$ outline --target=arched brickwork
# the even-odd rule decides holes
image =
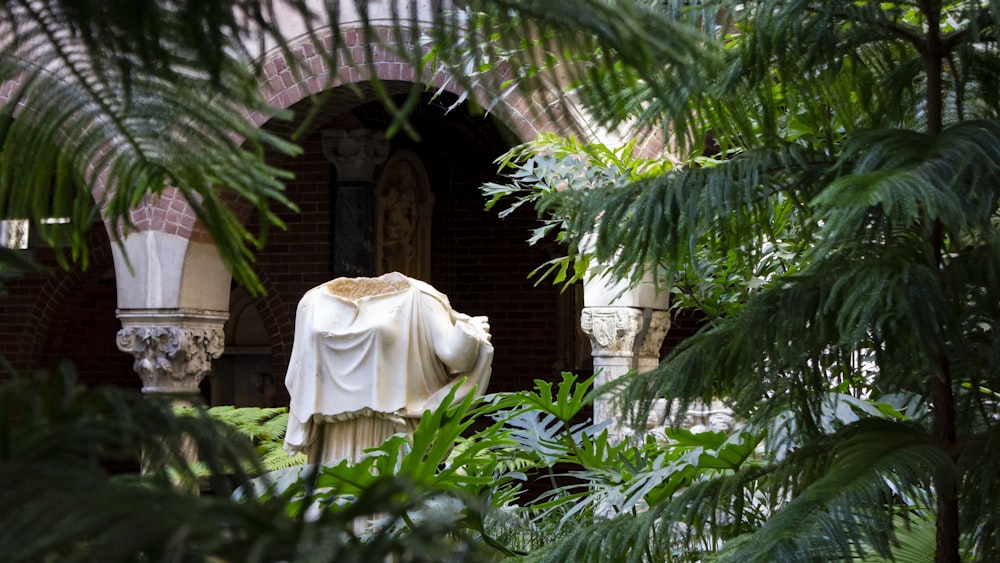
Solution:
[[[332,71],[310,45],[303,44],[294,50],[297,64],[295,73],[282,56],[276,55],[266,60],[261,86],[272,105],[284,109],[306,104],[310,96],[322,93],[334,93],[325,100],[330,106],[326,110],[335,112],[352,106],[337,107],[337,103],[357,105],[366,102],[342,86],[349,84],[360,85],[363,90],[369,78],[376,77],[400,94],[431,73],[421,73],[401,62],[387,49],[375,49],[370,76],[343,63]],[[199,227],[191,208],[176,190],[167,190],[130,217],[141,231],[162,232],[195,242],[208,242],[208,234]],[[270,280],[264,272],[259,272],[267,294],[256,303],[270,337],[275,374],[283,374],[291,346],[294,305],[290,289],[285,296],[274,288],[279,284],[290,285],[276,271]],[[89,274],[75,274],[56,277],[45,282],[32,305],[31,318],[38,321],[24,324],[29,330],[19,339],[30,357],[37,358],[41,344],[50,328],[60,318],[59,305],[72,297],[72,292]],[[510,349],[528,350],[524,357],[546,357],[548,343],[535,335],[554,333],[549,319],[555,315],[550,310],[523,303],[502,313],[491,313],[498,323],[518,327],[511,334]],[[552,121],[551,114],[532,112],[532,101],[514,91],[492,114],[522,141],[533,139],[539,132],[560,130],[559,124]],[[480,311],[493,293],[513,295],[526,290],[527,282],[498,281],[485,292],[478,285],[475,291],[463,290],[473,272],[446,278],[445,288],[478,295],[484,302],[458,303],[463,310]],[[486,256],[484,249],[496,244],[493,238],[482,237],[472,240],[463,237],[462,247],[455,250]],[[517,365],[507,370],[512,373],[523,373],[526,381],[508,381],[508,388],[521,388],[530,384],[542,362],[527,366]],[[499,264],[496,268],[525,273],[540,262],[525,253],[515,261]],[[103,245],[95,249],[92,261],[95,270],[112,264],[111,252],[105,235]],[[354,58],[361,59],[363,35],[355,29],[342,32]],[[251,211],[245,203],[233,200],[231,204],[245,222]],[[261,127],[273,126],[263,114],[248,114],[248,118]],[[441,87],[447,77],[428,79],[431,87]],[[458,234],[469,225],[457,223],[448,228]],[[389,29],[379,29],[381,39],[390,37]],[[99,177],[94,190],[104,190]],[[651,137],[645,144],[659,143]],[[450,86],[445,91],[458,95]],[[535,297],[540,302],[550,298]],[[459,260],[470,259],[460,255]]]
[[[112,267],[112,253],[106,233],[100,228],[95,228],[87,238],[89,262],[86,270],[78,265],[67,271],[59,271],[49,250],[44,250],[38,258],[43,263],[57,269],[55,275],[35,276],[24,276],[13,281],[7,288],[10,294],[0,305],[0,317],[4,318],[4,329],[10,328],[18,332],[4,336],[1,355],[12,361],[14,368],[23,371],[43,365],[53,351],[45,349],[50,333],[65,322],[64,316],[67,305],[75,303],[81,299],[80,288],[97,280]],[[114,334],[110,333],[108,340],[113,343]],[[113,313],[113,300],[110,304]]]
[[[60,305],[73,298],[77,288],[86,282],[102,275],[112,264],[111,248],[107,236],[99,229],[95,229],[93,234],[88,237],[89,261],[87,269],[78,267],[68,272],[57,275],[47,276],[34,302],[32,316],[35,322],[25,330],[24,350],[34,365],[39,357],[46,352],[41,349],[43,337],[59,321],[61,309]]]
[[[303,42],[291,50],[296,60],[293,67],[282,53],[272,53],[264,63],[261,87],[270,105],[280,109],[287,109],[307,98],[349,84],[359,84],[374,79],[404,83],[422,82],[436,89],[441,88],[454,94],[460,94],[447,74],[436,74],[427,69],[417,69],[402,61],[395,54],[394,32],[391,27],[381,26],[373,30],[383,46],[372,49],[372,60],[362,68],[352,68],[340,55],[337,69],[329,68],[326,57],[316,51],[313,42]],[[208,242],[211,238],[199,224],[189,205],[176,189],[168,189],[143,207],[132,212],[131,219],[138,230],[164,232],[198,242]],[[529,141],[543,131],[554,132],[573,127],[569,113],[564,111],[565,118],[554,122],[551,112],[540,112],[534,109],[534,102],[519,91],[513,91],[493,108],[493,114],[522,141]],[[340,34],[354,61],[365,61],[365,35],[358,28],[332,29],[317,34],[324,46],[333,47],[333,33]],[[661,134],[652,133],[638,144],[638,150],[645,155],[659,154],[663,146]],[[0,83],[0,105],[8,103],[19,82],[15,80]],[[263,126],[269,119],[268,115],[254,112],[246,116],[258,126]],[[95,194],[104,191],[104,178],[98,174],[91,187]],[[402,33],[404,41],[411,39],[411,31]]]
[[[287,314],[290,308],[285,302],[281,292],[277,290],[273,281],[263,272],[257,272],[266,293],[254,302],[268,336],[270,344],[274,374],[277,374],[276,378],[282,382],[287,367],[285,359],[291,356],[292,338],[294,331],[294,319]],[[284,390],[283,384],[278,389]]]
[[[428,69],[419,70],[400,60],[394,52],[397,44],[393,43],[394,33],[390,27],[375,27],[375,34],[384,46],[372,49],[373,58],[362,68],[353,68],[345,62],[343,56],[338,57],[338,68],[331,70],[327,64],[327,58],[316,51],[312,42],[305,42],[292,49],[295,59],[294,68],[282,53],[271,54],[264,63],[261,87],[270,105],[280,109],[288,109],[308,98],[350,84],[363,84],[374,78],[384,82],[405,85],[420,83],[455,94],[461,94],[447,75],[433,73]],[[514,91],[494,108],[493,114],[522,141],[534,139],[541,131],[558,131],[562,125],[554,121],[549,113],[532,112],[532,101],[519,92]],[[185,202],[167,201],[167,193],[148,213],[154,214],[143,225],[150,228],[171,229],[179,233],[188,233],[191,240],[200,241],[210,239],[203,228],[196,224]],[[329,30],[318,35],[324,45],[332,46],[332,33],[340,33],[354,61],[365,61],[364,34],[358,29]],[[247,117],[259,126],[265,126],[270,116],[259,113],[250,113]],[[357,105],[364,102],[352,94],[341,98],[346,103]],[[338,102],[334,99],[331,110],[335,111]],[[405,93],[407,86],[398,90]],[[250,209],[237,210],[244,213]],[[404,32],[404,41],[409,37]]]

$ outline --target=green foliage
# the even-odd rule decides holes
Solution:
[[[284,193],[284,184],[292,176],[268,162],[302,153],[294,138],[283,138],[257,126],[249,115],[289,122],[291,130],[304,131],[319,104],[298,116],[271,106],[261,88],[266,54],[282,54],[292,76],[300,75],[295,49],[311,49],[324,60],[333,81],[342,64],[367,72],[375,44],[392,41],[395,60],[411,63],[418,73],[424,68],[422,46],[404,41],[403,26],[414,24],[416,2],[393,3],[380,23],[396,28],[390,37],[379,36],[369,16],[369,2],[222,0],[202,2],[45,0],[4,2],[0,7],[5,39],[0,44],[0,80],[9,96],[0,110],[0,219],[26,219],[56,253],[60,266],[87,262],[86,234],[91,227],[103,223],[114,243],[136,228],[134,212],[150,208],[162,194],[176,191],[184,198],[239,283],[256,293],[264,291],[252,267],[253,253],[265,243],[269,229],[284,226],[274,208],[297,209]],[[405,118],[421,98],[424,88],[416,83],[401,104],[389,97],[381,81],[371,78],[372,91],[395,117],[386,134],[416,134]],[[351,50],[340,33],[325,39],[316,34],[324,22],[341,22],[347,11],[355,13],[366,48]],[[235,210],[241,207],[256,211],[260,230],[251,233]],[[0,253],[0,273],[10,273],[11,252]],[[308,30],[303,37],[286,37],[287,30],[299,25]],[[69,224],[49,225],[47,218],[69,219]],[[441,22],[452,30],[457,24]]]
[[[1000,12],[991,2],[727,1],[682,2],[505,0],[463,3],[463,11],[434,10],[432,60],[467,88],[481,86],[499,98],[520,87],[548,102],[567,101],[557,90],[570,91],[597,125],[660,128],[677,154],[671,163],[634,161],[628,152],[553,140],[511,157],[518,194],[553,219],[534,235],[556,234],[570,255],[545,267],[560,281],[582,276],[589,261],[633,282],[648,271],[715,318],[656,369],[617,391],[640,421],[653,399],[667,395],[681,408],[696,400],[724,396],[748,424],[737,437],[672,435],[674,442],[612,443],[601,428],[571,419],[587,394],[571,379],[527,393],[444,406],[426,416],[412,444],[396,436],[357,466],[308,471],[281,493],[202,499],[172,487],[197,477],[180,448],[187,437],[196,443],[215,491],[253,490],[245,467],[255,459],[247,440],[229,440],[204,414],[175,418],[126,393],[79,389],[67,379],[5,385],[0,401],[7,423],[0,438],[4,483],[0,550],[13,560],[147,558],[253,560],[477,559],[476,539],[500,556],[525,552],[541,560],[777,560],[891,557],[909,521],[936,520],[936,557],[957,561],[964,540],[972,558],[995,559],[1000,553],[996,453],[1000,299],[999,170]],[[248,255],[278,221],[270,205],[288,205],[281,192],[282,173],[266,165],[266,153],[296,154],[296,148],[237,117],[243,108],[280,118],[262,101],[245,41],[282,41],[270,3],[89,3],[55,1],[7,3],[0,10],[11,34],[0,48],[0,78],[20,84],[0,116],[0,217],[71,217],[71,259],[83,259],[82,232],[100,219],[117,235],[133,211],[167,189],[178,189],[191,204],[240,282],[257,290]],[[138,463],[140,449],[151,457],[148,477],[113,477],[98,463],[103,458]],[[225,204],[234,194],[258,209],[263,231],[249,234]],[[521,501],[523,479],[553,478],[553,490],[535,501]],[[364,539],[353,536],[352,521],[378,514],[387,520]],[[397,108],[376,80],[374,91],[402,114],[420,98],[419,86]],[[486,430],[463,439],[472,418],[494,417]],[[406,2],[391,14],[397,23],[416,17]],[[300,518],[316,501],[327,507],[314,519]],[[409,62],[423,62],[420,47],[398,54]],[[107,188],[94,203],[90,190],[98,177]],[[372,40],[365,2],[354,3]],[[314,21],[304,2],[291,2],[304,20]],[[330,2],[325,15],[339,21],[339,3]],[[509,71],[502,80],[487,72],[499,64]],[[407,129],[401,116],[390,130]]]
[[[711,170],[726,161],[700,158],[696,160],[701,174],[694,179],[695,171],[677,170],[669,160],[642,158],[634,155],[635,142],[613,149],[597,144],[583,144],[574,139],[545,134],[535,141],[516,147],[498,159],[501,172],[508,172],[506,184],[486,183],[480,189],[488,199],[486,206],[490,210],[502,201],[510,205],[499,213],[502,218],[524,204],[533,204],[541,216],[542,225],[533,231],[528,244],[535,244],[552,234],[556,240],[578,245],[576,251],[551,260],[534,271],[540,281],[550,277],[554,283],[572,284],[594,274],[598,261],[594,259],[595,244],[578,230],[582,225],[604,221],[641,222],[647,229],[650,242],[657,236],[664,237],[657,244],[676,244],[677,262],[655,262],[655,271],[662,283],[669,282],[674,307],[696,309],[713,318],[733,313],[748,299],[751,293],[779,275],[787,273],[808,244],[812,227],[801,224],[793,211],[794,206],[779,194],[771,201],[754,209],[744,221],[753,221],[755,217],[765,217],[772,224],[769,232],[749,241],[728,241],[736,237],[735,233],[706,233],[701,239],[685,238],[685,232],[664,232],[666,215],[679,214],[678,221],[683,221],[684,210],[666,210],[637,195],[652,189],[667,176],[680,175],[681,190],[707,177]],[[606,210],[592,210],[575,206],[578,199],[595,186],[607,191],[620,191],[623,195],[612,202],[626,207],[625,211],[606,218]],[[713,190],[731,191],[740,179],[722,177]],[[786,155],[781,166],[789,171],[804,155]],[[611,267],[614,273],[630,272],[628,262],[617,262]],[[741,175],[757,173],[755,169],[738,171]],[[723,250],[713,251],[713,245],[726,244]],[[580,212],[591,213],[588,219],[577,217]],[[755,168],[770,164],[749,164]]]
[[[711,321],[650,373],[634,377],[619,391],[623,407],[642,423],[654,398],[667,397],[681,410],[693,401],[724,397],[754,432],[770,432],[767,464],[694,485],[660,501],[634,520],[599,522],[546,549],[553,560],[702,558],[708,551],[725,560],[830,560],[876,554],[888,558],[907,519],[936,519],[936,557],[941,561],[959,561],[964,541],[974,558],[998,558],[995,482],[1000,480],[986,452],[996,433],[1000,404],[988,390],[997,389],[999,265],[1000,138],[997,134],[1000,12],[991,2],[720,1],[710,2],[630,3],[626,21],[638,10],[648,23],[670,16],[699,32],[706,56],[694,52],[687,61],[643,61],[627,39],[566,59],[569,66],[592,61],[590,80],[570,80],[574,97],[606,124],[659,123],[675,152],[672,165],[650,175],[632,174],[627,162],[591,156],[612,151],[549,139],[509,154],[510,187],[486,186],[492,205],[499,193],[534,205],[569,255],[556,264],[598,263],[618,278],[637,282],[649,271],[685,305],[703,309]],[[568,32],[599,37],[618,32],[640,43],[645,26],[596,28],[584,15],[568,20]],[[510,18],[482,8],[493,27]],[[669,77],[675,64],[701,72]]]
[[[878,405],[850,402],[866,419],[831,410],[831,419],[842,420],[824,440],[791,450],[780,460],[761,451],[763,433],[747,428],[731,435],[674,430],[613,444],[604,425],[594,425],[580,417],[599,390],[567,373],[558,384],[537,380],[535,390],[454,401],[449,395],[438,409],[425,413],[411,439],[394,435],[355,465],[299,466],[263,473],[249,436],[276,442],[284,409],[187,408],[178,417],[167,404],[116,389],[79,387],[65,368],[62,376],[34,381],[15,380],[0,387],[0,407],[8,422],[0,439],[3,476],[0,546],[12,561],[54,557],[70,560],[130,559],[140,552],[153,559],[215,557],[239,560],[367,561],[393,555],[401,561],[484,561],[515,557],[554,562],[574,553],[619,561],[696,560],[726,542],[722,557],[743,544],[748,533],[756,532],[750,546],[765,553],[815,553],[818,558],[844,554],[824,549],[824,510],[843,510],[857,516],[859,531],[867,522],[897,522],[896,515],[924,518],[908,505],[927,505],[926,468],[952,463],[922,430],[894,407],[892,417],[880,418]],[[908,501],[887,503],[881,512],[860,501],[874,491]],[[739,501],[723,511],[679,511],[680,507],[710,506],[735,496]],[[216,494],[198,497],[188,485],[207,477]],[[132,462],[132,472],[109,473],[108,463],[117,460]],[[863,469],[868,464],[894,475],[894,489],[887,491],[883,471]],[[541,495],[524,485],[540,481],[553,483]],[[356,521],[375,522],[359,536],[355,531]],[[876,548],[882,537],[859,535]],[[197,451],[201,466],[189,462],[191,451]],[[141,476],[134,471],[141,461],[147,469]],[[910,530],[896,523],[903,538]]]
[[[0,412],[5,423],[0,430],[0,470],[4,485],[0,489],[0,521],[5,526],[0,537],[0,549],[8,561],[67,560],[125,560],[143,551],[152,559],[231,553],[251,554],[256,532],[268,534],[264,520],[255,520],[251,512],[213,498],[198,498],[175,487],[177,482],[194,484],[196,477],[185,460],[185,449],[192,445],[202,452],[211,471],[211,485],[224,496],[244,475],[238,470],[249,449],[246,444],[228,442],[223,431],[202,416],[175,418],[166,404],[131,393],[109,388],[85,389],[76,382],[71,368],[64,365],[56,376],[11,380],[0,386]],[[151,469],[141,478],[121,470],[135,471],[141,465]],[[153,468],[173,468],[171,474]]]
[[[232,440],[232,427],[195,408],[178,417],[168,403],[133,392],[107,387],[88,389],[76,383],[71,367],[63,366],[57,375],[7,381],[0,385],[0,411],[6,424],[0,426],[0,524],[0,547],[5,561],[184,560],[279,561],[374,561],[390,557],[400,561],[443,561],[482,560],[480,549],[453,519],[436,517],[438,499],[464,482],[455,469],[435,475],[436,465],[420,453],[445,453],[463,422],[448,417],[465,415],[470,401],[425,415],[426,428],[415,442],[426,447],[408,458],[398,456],[401,438],[391,440],[381,451],[397,453],[390,461],[376,456],[355,468],[334,468],[319,478],[350,493],[350,502],[332,504],[312,518],[301,518],[302,507],[331,497],[330,493],[319,494],[316,480],[299,480],[284,494],[252,495],[252,476],[262,470],[249,440]],[[402,533],[390,525],[372,530],[363,538],[353,533],[354,520],[383,515],[397,523],[411,513],[425,516]],[[215,494],[199,497],[192,487],[205,474]],[[221,418],[240,419],[256,427],[260,418],[224,411]],[[381,478],[373,476],[368,469],[378,466],[387,470]],[[201,469],[190,462],[191,452],[197,452]],[[244,490],[238,501],[230,494]]]
[[[346,462],[330,467],[295,467],[263,475],[240,494],[264,499],[285,498],[290,516],[348,509],[370,492],[398,479],[413,491],[424,491],[426,503],[403,503],[376,515],[376,526],[364,536],[369,540],[380,534],[403,538],[421,534],[425,523],[453,526],[449,542],[470,541],[487,548],[476,555],[484,560],[512,556],[547,559],[545,547],[598,520],[642,517],[649,509],[707,479],[730,476],[759,464],[756,452],[761,437],[746,433],[734,435],[669,430],[664,436],[612,445],[605,427],[579,419],[582,411],[598,392],[590,388],[592,380],[582,381],[566,373],[558,385],[538,380],[534,391],[491,395],[475,401],[470,397],[453,404],[450,397],[436,410],[424,414],[411,441],[401,436],[392,437],[353,466]],[[524,486],[531,482],[552,483],[540,494]]]
[[[283,450],[283,441],[289,416],[287,407],[274,407],[268,408],[252,407],[216,406],[205,410],[203,414],[222,423],[231,429],[229,440],[246,439],[251,443],[259,457],[259,467],[250,468],[250,472],[262,473],[304,465],[308,456],[301,453],[291,456]],[[202,410],[184,406],[176,408],[177,414],[186,415],[202,412]],[[202,467],[202,473],[207,474],[206,470]]]
[[[428,34],[428,62],[466,91],[479,91],[487,110],[518,89],[539,101],[527,111],[555,118],[568,129],[589,129],[591,123],[568,123],[557,109],[567,100],[563,92],[570,90],[591,100],[589,121],[610,125],[622,123],[621,113],[636,112],[646,118],[640,127],[661,124],[656,115],[635,104],[630,94],[637,89],[649,90],[665,103],[678,101],[672,108],[683,113],[684,99],[668,95],[669,91],[695,88],[702,80],[703,67],[690,64],[694,61],[717,69],[722,57],[721,46],[703,41],[701,35],[663,11],[649,9],[645,2],[609,2],[602,0],[580,0],[571,3],[546,0],[476,0],[462,3],[460,10],[446,11],[435,19],[432,32]]]
[[[230,11],[174,6],[156,2],[99,4],[54,1],[5,3],[0,9],[9,36],[0,49],[0,80],[17,85],[0,112],[0,218],[29,219],[48,244],[59,249],[64,230],[44,224],[43,218],[70,218],[70,255],[58,254],[63,267],[71,260],[87,263],[84,236],[91,225],[105,219],[113,236],[132,226],[131,210],[143,207],[166,189],[178,189],[212,237],[237,278],[254,290],[260,289],[247,261],[250,250],[260,244],[268,226],[281,224],[270,205],[293,206],[281,193],[288,175],[264,163],[264,153],[298,154],[297,147],[255,127],[244,115],[244,110],[281,118],[265,103],[238,37],[250,25],[260,37],[273,35],[274,29],[256,3],[239,3]],[[264,231],[254,234],[246,230],[227,204],[236,196],[259,211]],[[250,22],[265,24],[263,30]]]

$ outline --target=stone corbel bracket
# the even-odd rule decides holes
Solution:
[[[123,327],[117,334],[116,342],[119,349],[135,357],[133,368],[142,380],[144,393],[198,394],[200,381],[211,371],[211,361],[221,356],[225,344],[223,327],[229,313],[217,311],[162,310],[117,310]]]

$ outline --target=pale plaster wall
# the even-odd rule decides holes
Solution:
[[[180,307],[186,309],[222,311],[228,311],[230,302],[231,274],[222,260],[214,243],[196,242],[189,242],[180,283],[179,298]]]
[[[231,276],[223,263],[214,244],[193,242],[176,235],[155,231],[144,231],[129,234],[123,242],[124,250],[115,244],[112,249],[116,274],[118,294],[117,305],[119,309],[189,309],[223,311],[228,310]]]
[[[610,265],[606,264],[592,263],[588,269],[584,281],[584,307],[605,307],[612,306],[621,307],[650,308],[660,310],[665,310],[669,308],[669,291],[657,286],[655,278],[651,272],[644,275],[642,280],[632,288],[627,280],[615,282],[609,272]],[[595,235],[588,235],[581,244],[581,252],[593,252],[595,244]]]
[[[651,274],[647,274],[637,286],[630,288],[628,283],[624,281],[616,283],[612,282],[605,272],[606,267],[598,266],[591,269],[587,278],[584,283],[584,307],[604,307],[609,306],[643,308],[650,308],[660,310],[665,310],[669,308],[669,291],[662,289],[658,289]]]
[[[118,292],[118,309],[177,308],[180,302],[179,289],[183,263],[189,241],[184,238],[167,233],[152,231],[130,233],[120,246],[114,245],[113,250]]]

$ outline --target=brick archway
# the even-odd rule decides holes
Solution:
[[[365,34],[358,27],[328,28],[317,33],[318,42],[304,40],[290,50],[295,60],[293,66],[280,51],[265,55],[260,85],[270,105],[280,109],[287,109],[311,96],[346,85],[366,82],[374,78],[384,82],[418,83],[460,95],[452,78],[445,74],[436,74],[427,69],[417,69],[399,60],[393,50],[400,45],[394,41],[398,35],[405,41],[412,41],[413,32],[405,30],[398,34],[391,26],[375,26],[373,32],[379,43],[371,49],[372,60],[366,60]],[[154,202],[132,212],[131,218],[137,230],[163,232],[197,242],[210,242],[210,238],[200,226],[190,206],[176,190],[167,188]],[[492,114],[523,142],[534,139],[539,133],[564,131],[575,126],[570,111],[562,111],[559,120],[552,119],[555,112],[533,111],[534,102],[519,91],[512,91],[493,107]],[[344,62],[344,57],[337,57],[337,68],[329,68],[326,56],[316,51],[315,44],[333,46],[333,34],[339,34],[354,60],[367,62],[362,68],[354,68]],[[659,154],[665,145],[661,134],[652,134],[637,145],[640,152],[649,155]],[[8,103],[19,85],[20,77],[0,84],[0,105]],[[248,113],[247,117],[259,127],[268,122],[270,116],[259,113]],[[98,195],[105,190],[104,176],[96,174],[91,189]],[[482,100],[489,99],[488,94],[473,92]],[[249,210],[237,209],[244,218]]]
[[[337,57],[340,64],[335,70],[327,66],[327,58],[316,51],[312,42],[304,42],[290,50],[296,59],[293,67],[283,53],[273,53],[266,58],[260,83],[268,102],[277,109],[288,109],[312,96],[347,85],[364,83],[373,79],[400,84],[421,84],[455,94],[460,94],[448,76],[440,74],[435,75],[425,68],[422,72],[401,61],[394,55],[393,30],[389,26],[375,27],[375,33],[382,45],[372,49],[373,58],[366,67],[360,70],[343,62],[343,57]],[[168,189],[151,205],[133,212],[132,220],[139,229],[165,232],[199,242],[210,241],[207,232],[199,225],[190,207],[177,191]],[[553,120],[549,113],[532,111],[532,101],[519,92],[514,91],[494,107],[492,114],[522,141],[532,140],[542,131],[557,132],[562,125]],[[318,35],[324,45],[332,45],[332,33],[340,33],[354,60],[363,60],[365,51],[364,34],[355,28],[337,30],[329,29]],[[259,127],[266,124],[271,116],[258,113],[248,113],[247,117]],[[238,208],[238,212],[245,220],[250,208]],[[425,77],[430,77],[426,82],[419,82]]]

